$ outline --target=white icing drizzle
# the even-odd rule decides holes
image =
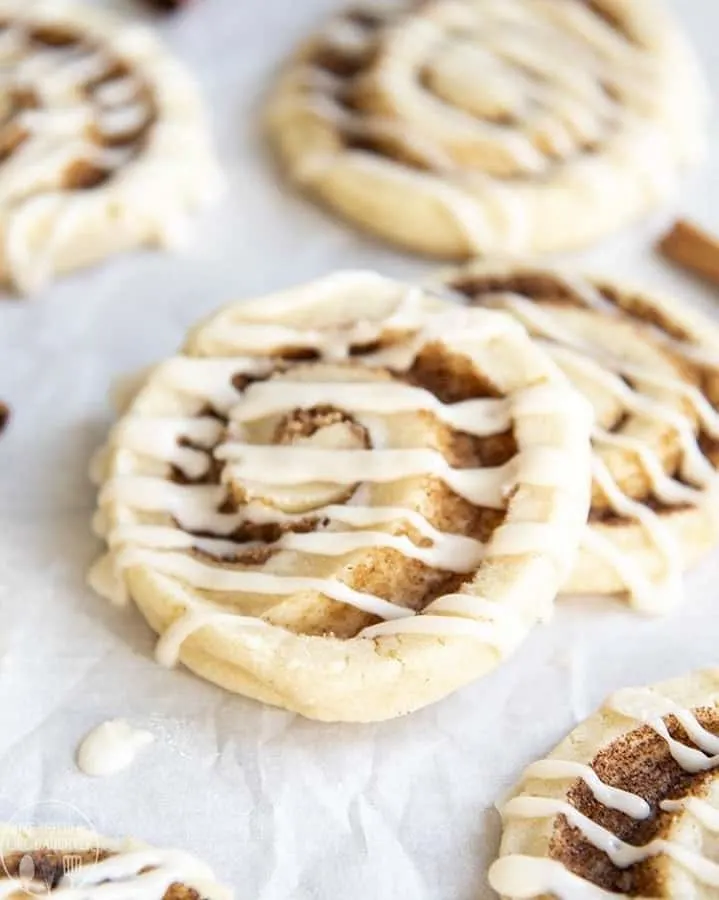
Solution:
[[[297,576],[278,575],[264,572],[229,570],[208,565],[185,555],[158,552],[131,547],[119,552],[115,561],[118,572],[136,566],[146,566],[160,573],[172,576],[199,589],[221,592],[237,592],[263,595],[286,596],[305,591],[313,591],[324,595],[338,602],[347,604],[372,615],[390,619],[413,615],[412,611],[376,596],[358,591],[337,580]]]
[[[644,471],[649,475],[655,495],[663,502],[669,504],[695,503],[701,500],[701,491],[666,475],[658,455],[641,440],[624,435],[611,433],[597,427],[592,434],[595,445],[605,445],[609,447],[615,447],[627,451],[639,460]]]
[[[489,601],[476,595],[462,593],[445,595],[431,602],[421,616],[401,621],[389,621],[365,628],[360,634],[365,637],[399,635],[403,633],[450,634],[479,638],[484,642],[504,652],[514,648],[522,639],[526,631],[526,626],[519,614],[508,606]],[[470,619],[480,619],[476,623]]]
[[[397,28],[361,26],[351,20],[333,21],[317,42],[346,57],[359,72],[355,80],[367,79],[381,102],[352,109],[342,103],[348,81],[309,61],[295,68],[276,100],[279,128],[303,127],[308,118],[321,121],[337,133],[398,147],[397,159],[327,139],[292,160],[294,176],[302,183],[319,186],[335,167],[345,166],[390,182],[406,182],[449,214],[471,253],[525,249],[532,226],[532,190],[581,190],[588,200],[603,197],[605,184],[614,189],[616,168],[629,168],[651,198],[664,193],[673,182],[678,164],[699,154],[701,139],[687,116],[682,129],[672,92],[651,89],[660,75],[664,55],[641,40],[633,43],[584,4],[507,0],[466,7],[453,3],[442,3],[425,16],[420,10]],[[687,75],[688,91],[699,89]],[[337,34],[353,35],[351,40],[336,40]],[[414,157],[423,166],[411,165],[405,158]]]
[[[196,890],[209,900],[229,900],[230,892],[215,883],[210,869],[192,856],[180,851],[149,848],[145,849],[120,851],[96,863],[80,867],[64,875],[52,893],[66,900],[118,900],[126,897],[130,900],[160,900],[172,884],[181,884]],[[17,882],[13,881],[14,890],[17,891]]]
[[[687,811],[696,819],[703,828],[712,833],[719,833],[719,809],[711,804],[707,801],[696,797],[690,797],[677,800],[665,800],[661,801],[660,806],[662,810],[670,812],[680,812]]]
[[[657,838],[642,846],[626,843],[610,831],[586,816],[565,799],[519,794],[508,801],[501,810],[504,820],[554,818],[561,815],[595,847],[607,855],[615,866],[624,869],[658,855],[666,855],[685,869],[704,886],[719,887],[719,864],[672,840]],[[653,729],[666,743],[672,757],[681,768],[692,774],[719,768],[719,737],[704,729],[692,711],[649,688],[631,688],[619,691],[609,698],[605,708]],[[490,871],[490,883],[503,897],[530,898],[549,892],[561,897],[615,897],[570,873],[556,860],[510,854],[495,862]],[[548,759],[533,764],[524,773],[523,784],[535,779],[549,781],[582,779],[598,803],[642,821],[652,813],[644,798],[605,784],[590,765],[557,759]],[[700,826],[713,833],[719,832],[719,809],[699,798],[690,797],[677,800],[663,800],[659,805],[662,810],[670,812],[686,811],[695,817]],[[668,715],[676,717],[698,749],[689,747],[671,736],[664,719]]]
[[[698,389],[676,377],[672,377],[616,359],[574,335],[571,331],[558,323],[551,311],[525,298],[510,294],[488,296],[489,302],[511,312],[536,335],[551,341],[546,349],[571,378],[573,373],[591,381],[612,397],[622,403],[628,412],[664,422],[676,431],[684,454],[682,474],[704,487],[716,478],[714,471],[703,456],[699,447],[690,422],[676,407],[642,395],[627,384],[622,377],[631,378],[635,383],[658,387],[677,395],[689,404],[705,430],[712,436],[719,435],[719,413],[714,410]],[[585,300],[585,292],[577,291],[577,278],[567,283]],[[714,361],[719,366],[719,354]],[[672,344],[673,351],[678,342]]]
[[[544,780],[574,780],[580,777],[589,789],[596,800],[607,808],[618,810],[639,821],[648,818],[651,814],[651,806],[642,798],[629,792],[605,784],[589,765],[564,760],[546,759],[534,763],[525,770],[523,780],[537,779]]]
[[[593,432],[595,481],[602,490],[611,510],[640,524],[649,542],[661,559],[663,571],[657,582],[648,579],[632,556],[595,528],[588,530],[583,540],[584,548],[599,558],[614,571],[624,586],[635,608],[647,614],[663,614],[678,604],[682,595],[681,575],[684,565],[681,542],[657,513],[645,504],[628,496],[621,488],[600,456],[602,448],[615,448],[634,458],[648,482],[653,495],[669,506],[687,504],[712,509],[716,504],[714,498],[719,482],[717,472],[701,450],[693,421],[675,405],[641,394],[642,388],[659,389],[686,403],[704,431],[713,437],[719,436],[719,414],[695,386],[680,379],[612,356],[610,352],[591,343],[573,332],[551,308],[510,291],[482,295],[482,302],[511,313],[525,325],[570,378],[594,385],[601,392],[619,403],[626,412],[636,417],[665,424],[674,434],[681,451],[680,474],[686,483],[668,475],[659,453],[641,439],[596,427]],[[550,276],[571,288],[588,308],[609,316],[616,315],[617,311],[590,282],[561,272]],[[674,339],[662,339],[663,332],[656,331],[661,343],[678,356],[691,360],[694,345]],[[701,347],[702,364],[719,367],[719,355]]]
[[[372,638],[407,635],[426,635],[430,637],[453,636],[475,639],[495,649],[502,655],[514,648],[521,638],[517,640],[514,633],[501,630],[494,621],[475,621],[442,615],[438,617],[426,612],[421,615],[406,619],[399,623],[395,621],[386,621],[374,626],[370,626],[360,631],[360,637]],[[521,632],[522,638],[526,631],[525,627]]]
[[[534,900],[539,896],[547,894],[562,900],[618,900],[617,893],[606,891],[568,870],[557,860],[513,854],[499,859],[493,864],[489,872],[489,880],[491,887],[503,896],[517,900]]]
[[[418,349],[431,338],[453,343],[467,337],[467,330],[476,334],[478,321],[471,318],[471,311],[459,308],[430,313],[418,306],[416,289],[409,289],[401,297],[393,313],[382,320],[363,319],[325,329],[292,327],[274,322],[243,320],[239,323],[233,322],[231,317],[218,316],[204,327],[198,339],[198,350],[209,350],[216,356],[218,347],[230,354],[248,354],[240,359],[245,362],[251,354],[272,353],[287,347],[314,351],[326,362],[341,362],[352,357],[352,347],[374,344],[388,334],[398,333],[404,338],[395,340],[391,345],[357,357],[353,361],[366,366],[384,366],[400,372],[408,369],[416,357]],[[511,333],[517,326],[508,317],[494,314],[482,321],[485,341]],[[329,287],[338,287],[343,283],[366,284],[368,290],[377,287],[377,279],[371,272],[339,273],[324,280]],[[248,373],[253,374],[256,367],[267,363],[267,358],[249,359]]]
[[[221,485],[176,484],[159,475],[124,475],[121,468],[102,486],[95,526],[107,540],[110,552],[89,575],[95,589],[115,602],[125,602],[132,568],[144,567],[198,591],[245,595],[262,608],[263,599],[310,591],[385,620],[361,633],[366,638],[413,633],[465,635],[502,651],[517,644],[530,623],[517,613],[467,593],[438,598],[419,615],[384,598],[356,590],[337,579],[287,575],[284,562],[268,567],[242,562],[244,553],[262,547],[282,555],[339,557],[381,546],[441,571],[471,574],[484,558],[538,553],[551,555],[558,568],[564,567],[557,525],[516,521],[496,529],[489,543],[436,529],[418,509],[371,504],[367,488],[418,476],[436,476],[469,502],[503,510],[510,492],[519,485],[555,488],[564,483],[582,484],[582,454],[576,452],[585,439],[587,408],[561,383],[540,382],[505,399],[443,403],[427,390],[395,381],[303,382],[286,377],[248,384],[241,393],[233,385],[234,376],[266,377],[273,369],[270,359],[232,353],[305,346],[333,359],[347,359],[351,346],[380,340],[388,331],[406,336],[396,341],[402,363],[409,367],[423,344],[437,336],[469,356],[483,345],[512,333],[518,326],[497,312],[460,310],[436,314],[421,310],[414,288],[399,296],[393,312],[380,321],[367,321],[321,330],[259,322],[206,328],[226,351],[226,358],[174,358],[153,371],[153,384],[170,394],[177,393],[197,404],[199,414],[207,403],[230,418],[228,431],[219,419],[201,415],[173,418],[128,415],[112,430],[110,452],[130,452],[156,463],[173,465],[191,479],[205,475],[213,457],[224,463]],[[406,412],[429,413],[455,430],[481,436],[502,432],[523,418],[562,416],[561,434],[552,445],[527,444],[508,463],[497,468],[453,469],[438,451],[425,447],[387,447],[383,420]],[[367,426],[374,449],[324,449],[314,444],[272,445],[247,443],[246,427],[298,409],[324,405],[345,410]],[[204,626],[235,624],[234,630],[268,625],[262,618],[243,617],[186,591],[186,608],[168,627],[158,647],[158,657],[168,665],[175,662],[185,641]],[[255,497],[272,497],[276,488],[295,489],[309,484],[353,486],[354,494],[345,504],[321,503],[302,513],[288,513],[255,499],[241,505],[236,512],[221,512],[234,484],[245,484]],[[270,542],[238,542],[230,538],[245,525],[298,523],[310,519],[316,523],[309,533],[287,531]],[[376,353],[356,358],[362,365],[376,366]],[[104,457],[97,473],[104,479],[109,467]],[[412,529],[408,534],[392,533],[397,526]],[[577,421],[565,414],[572,405]],[[215,558],[204,561],[195,550]],[[152,517],[139,522],[134,513]],[[117,520],[112,510],[126,510]]]
[[[116,94],[112,108],[97,106],[92,90],[84,93],[84,88],[95,80],[108,79],[102,87],[106,98],[114,86],[127,80],[112,77],[114,56],[83,43],[82,29],[78,27],[78,45],[68,48],[61,47],[38,49],[20,22],[6,28],[3,33],[3,45],[13,49],[13,59],[6,64],[2,80],[5,91],[14,88],[32,91],[40,101],[39,108],[22,111],[17,121],[30,135],[5,163],[0,185],[0,194],[6,203],[21,203],[24,194],[37,192],[38,187],[51,190],[61,187],[67,166],[75,161],[95,162],[101,149],[92,139],[89,126],[94,122],[109,136],[136,131],[149,120],[152,111],[146,100],[141,103],[133,96],[124,101]],[[10,222],[10,231],[18,238],[9,245],[15,250],[8,258],[17,284],[31,290],[45,275],[49,261],[36,259],[20,238],[19,227],[25,208],[22,204]],[[124,165],[124,158],[111,155],[102,155],[102,163],[111,170]],[[126,124],[132,127],[118,129],[115,124],[117,116],[131,118]],[[67,222],[67,218],[57,223],[57,234],[50,237],[48,244],[52,244]]]
[[[677,599],[665,590],[661,590],[647,577],[629,554],[625,552],[610,539],[596,529],[586,528],[582,536],[581,546],[600,559],[616,573],[631,599],[633,607],[638,611],[651,615],[659,615],[667,613],[676,607]]]
[[[502,812],[504,817],[525,819],[548,818],[563,815],[572,826],[576,827],[593,846],[607,855],[616,867],[624,869],[660,854],[668,856],[688,869],[700,882],[719,888],[719,865],[671,841],[658,838],[640,847],[624,842],[610,831],[587,817],[566,801],[549,798],[524,796],[514,798],[505,805]]]
[[[205,626],[220,627],[228,631],[241,635],[256,629],[266,627],[266,623],[260,619],[228,613],[219,607],[204,602],[194,604],[189,607],[168,626],[158,640],[155,650],[155,657],[158,663],[168,668],[172,668],[178,663],[181,651],[185,641]]]
[[[665,612],[668,604],[677,603],[682,596],[681,577],[684,564],[683,556],[679,542],[650,508],[642,503],[631,499],[621,490],[601,459],[595,454],[592,467],[593,478],[604,493],[611,507],[617,514],[637,521],[645,531],[653,545],[660,554],[664,564],[664,573],[662,578],[652,584],[653,601],[647,608],[648,595],[643,592],[639,595],[635,595],[635,604],[646,611],[653,609],[657,612]]]
[[[652,386],[660,387],[670,392],[675,393],[691,406],[693,412],[697,417],[703,428],[710,436],[719,438],[719,413],[714,409],[700,390],[693,385],[668,376],[626,364],[621,366],[620,373],[632,379],[639,384],[643,383]],[[673,352],[680,356],[683,354],[678,341],[674,341],[671,348]],[[684,344],[684,354],[689,353],[693,345]],[[714,366],[719,367],[719,354],[714,355]]]
[[[716,480],[716,473],[701,452],[691,424],[687,417],[675,408],[642,395],[633,390],[618,376],[637,372],[636,367],[630,367],[629,371],[618,365],[616,374],[605,370],[612,363],[606,359],[600,364],[563,348],[549,348],[550,355],[570,374],[574,372],[592,380],[612,397],[622,403],[627,411],[642,417],[663,422],[674,430],[683,453],[681,473],[704,487]],[[675,392],[682,392],[684,385],[678,380],[665,379],[664,387],[671,384]],[[654,380],[650,374],[645,381]]]
[[[547,345],[547,350],[569,376],[576,375],[593,382],[610,396],[621,403],[628,412],[665,423],[676,432],[683,453],[682,475],[704,487],[717,480],[715,471],[703,456],[689,420],[675,407],[642,395],[628,385],[621,376],[631,378],[636,382],[660,387],[683,398],[690,406],[708,432],[713,435],[719,427],[719,415],[695,388],[679,379],[657,374],[647,369],[615,360],[578,338],[556,323],[551,312],[524,298],[512,295],[495,295],[491,299],[518,317],[533,333],[554,342]]]
[[[195,398],[204,403],[208,403],[221,414],[227,413],[237,404],[240,394],[231,382],[233,375],[238,374],[259,377],[265,376],[273,370],[273,362],[268,359],[243,357],[200,359],[185,357],[175,357],[161,364],[155,372],[155,378],[169,389]]]
[[[116,138],[122,136],[129,135],[140,130],[147,123],[149,116],[148,110],[144,105],[137,103],[120,108],[104,109],[97,114],[97,125],[104,136]]]
[[[431,411],[438,419],[454,429],[481,436],[499,433],[509,427],[511,406],[507,400],[486,398],[450,404],[441,403],[430,391],[400,383],[332,384],[280,382],[255,383],[246,389],[242,402],[233,410],[232,421],[242,423],[284,412],[289,408],[318,406],[324,404],[331,405],[354,414],[372,413],[380,415],[395,414],[406,412]],[[555,395],[555,403],[560,401]]]
[[[245,524],[290,523],[302,522],[308,518],[326,519],[360,528],[364,528],[394,522],[406,522],[424,538],[437,543],[453,538],[466,542],[472,540],[441,532],[416,510],[404,507],[341,505],[330,504],[314,508],[310,513],[289,513],[258,503],[248,503],[235,513],[221,513],[214,510],[227,499],[228,493],[226,487],[213,485],[181,485],[145,476],[118,476],[107,481],[101,490],[99,500],[101,508],[108,503],[119,501],[138,510],[169,513],[179,522],[180,528],[190,532],[208,532],[228,536]],[[462,544],[467,549],[470,544]]]
[[[233,421],[243,423],[283,412],[289,408],[314,406],[328,404],[355,414],[370,413],[382,415],[427,411],[453,429],[478,436],[485,436],[502,432],[510,426],[512,412],[537,415],[556,414],[563,408],[566,397],[543,384],[519,393],[512,400],[487,398],[444,404],[427,390],[402,383],[330,384],[278,381],[251,384],[245,392],[241,403],[236,406],[232,416]]]
[[[692,713],[665,697],[649,689],[640,688],[620,690],[610,698],[607,705],[611,709],[623,715],[627,715],[653,728],[667,743],[674,760],[688,772],[696,773],[712,769],[719,764],[719,737],[703,728]],[[685,729],[691,739],[700,749],[696,750],[687,746],[671,737],[663,721],[663,716],[674,715]]]
[[[202,447],[209,449],[220,439],[223,433],[223,426],[218,420],[210,418],[162,419],[145,419],[137,417],[126,417],[112,431],[109,442],[110,447],[122,447],[147,457],[173,464],[191,478],[202,477],[207,471],[210,464],[209,456],[203,451],[180,445],[178,441],[183,437]]]
[[[497,509],[503,508],[509,490],[517,481],[520,471],[526,483],[545,486],[555,486],[560,471],[557,467],[564,455],[550,448],[532,448],[523,452],[503,466],[495,468],[453,469],[438,451],[426,449],[346,450],[326,450],[303,447],[261,446],[231,442],[218,447],[215,452],[217,458],[227,462],[222,477],[229,481],[241,481],[280,485],[293,485],[322,480],[341,485],[355,484],[359,472],[364,482],[380,484],[394,482],[406,477],[429,475],[439,478],[458,495],[474,504]]]
[[[31,96],[33,108],[10,109],[4,128],[20,128],[24,138],[4,161],[0,172],[0,202],[4,208],[4,254],[7,275],[19,289],[30,292],[43,286],[52,275],[66,244],[85,219],[93,222],[103,206],[113,205],[116,219],[130,208],[135,217],[129,226],[138,231],[138,239],[165,241],[189,208],[214,196],[220,179],[203,132],[193,86],[187,83],[148,31],[93,9],[86,19],[86,13],[51,4],[14,4],[0,33],[0,90],[11,99],[14,94]],[[82,190],[68,186],[68,174],[74,165],[93,165],[106,177],[97,185]],[[32,38],[37,27],[71,33],[76,41],[70,46],[46,46]],[[178,164],[181,165],[184,183],[177,181]],[[149,228],[152,233],[141,238],[139,232]],[[118,228],[127,229],[126,215]],[[168,152],[171,137],[175,152]],[[118,244],[128,239],[118,234]],[[142,162],[144,173],[134,164]]]
[[[117,78],[104,82],[94,88],[94,98],[96,102],[105,107],[110,107],[123,106],[129,103],[135,99],[140,88],[138,80],[133,76],[129,76]]]
[[[242,544],[210,538],[197,537],[177,528],[146,525],[118,526],[110,537],[109,547],[135,544],[156,549],[196,548],[214,556],[231,560],[242,555],[242,551],[263,547],[273,550],[292,550],[313,555],[341,556],[364,548],[381,547],[394,549],[409,559],[416,559],[431,567],[459,573],[468,573],[475,570],[484,555],[484,546],[481,542],[459,535],[438,533],[431,547],[423,547],[415,544],[406,537],[371,531],[288,533],[271,543],[249,542]]]
[[[141,749],[154,741],[154,736],[150,732],[132,727],[125,719],[115,719],[104,722],[91,731],[83,740],[78,750],[77,757],[77,765],[84,774],[92,776],[101,776],[113,774],[129,766]]]

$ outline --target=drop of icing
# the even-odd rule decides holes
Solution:
[[[154,737],[150,732],[134,728],[125,719],[115,719],[104,722],[87,734],[80,745],[77,755],[77,765],[84,774],[91,776],[104,776],[118,772],[130,765],[139,751],[154,741]]]

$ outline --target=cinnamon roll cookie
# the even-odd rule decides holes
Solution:
[[[478,307],[502,309],[519,319],[593,406],[595,411],[592,509],[577,563],[564,588],[567,592],[626,593],[637,608],[650,613],[663,613],[680,599],[681,572],[719,540],[719,498],[716,469],[719,462],[719,331],[711,321],[675,301],[599,279],[585,278],[526,264],[479,264],[446,275],[445,283],[453,292]]]
[[[176,850],[156,849],[136,841],[104,838],[86,829],[57,827],[39,828],[8,824],[0,827],[0,893],[13,900],[37,895],[100,900],[109,896],[119,896],[132,900],[232,900],[232,891],[217,884],[209,867],[186,853]]]
[[[217,193],[220,173],[211,148],[199,96],[191,76],[169,54],[149,30],[120,20],[98,8],[51,0],[0,0],[0,62],[3,72],[0,106],[0,283],[28,292],[44,286],[54,275],[99,261],[107,255],[144,245],[167,245],[182,237],[190,213]]]
[[[355,223],[404,248],[440,257],[461,258],[499,252],[541,252],[563,250],[592,242],[658,204],[668,194],[680,169],[701,157],[708,100],[692,51],[659,0],[424,0],[393,14],[353,10],[335,18],[302,48],[287,67],[271,97],[268,115],[270,137],[291,179],[312,196]]]
[[[500,807],[504,825],[500,859],[490,868],[490,884],[506,900],[546,897],[594,900],[629,897],[681,900],[705,900],[719,896],[719,865],[716,861],[716,843],[719,826],[719,700],[719,669],[712,669],[653,687],[621,690],[609,698],[602,708],[574,731],[544,760],[530,765],[510,799]]]
[[[92,571],[91,583],[100,593],[122,602],[129,594],[160,638],[156,658],[167,665],[180,660],[196,673],[231,690],[320,719],[365,721],[389,718],[433,702],[496,666],[549,610],[587,516],[589,486],[589,410],[519,324],[503,313],[464,309],[373,273],[341,273],[279,295],[228,307],[193,331],[182,354],[155,368],[113,431],[96,467],[101,486],[97,527],[109,550]]]

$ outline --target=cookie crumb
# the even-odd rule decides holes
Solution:
[[[178,10],[188,5],[189,5],[190,0],[146,0],[147,3],[157,9],[164,11],[173,11]]]
[[[9,423],[11,415],[10,408],[7,404],[0,400],[0,434],[2,434],[7,427]]]

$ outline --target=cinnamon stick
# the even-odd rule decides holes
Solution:
[[[703,230],[688,220],[678,220],[670,232],[663,237],[658,245],[658,250],[665,258],[702,277],[719,286],[719,238]]]

